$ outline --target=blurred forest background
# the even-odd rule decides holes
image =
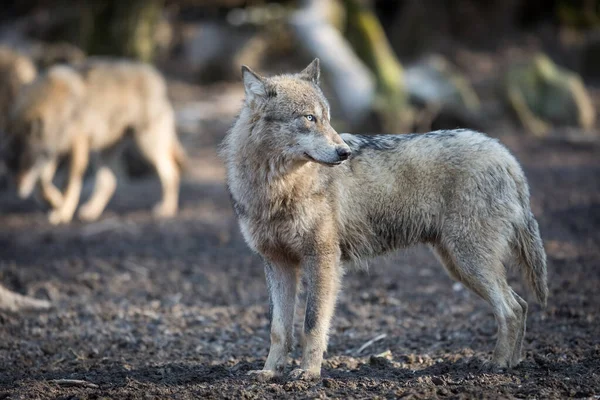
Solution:
[[[170,77],[201,84],[239,79],[239,64],[247,64],[257,70],[272,73],[296,69],[317,56],[322,59],[327,92],[334,103],[334,115],[341,130],[400,132],[462,126],[486,129],[486,122],[502,113],[511,113],[527,131],[539,136],[551,134],[554,127],[578,127],[589,132],[595,125],[594,98],[581,83],[592,85],[600,82],[600,2],[593,0],[376,0],[308,0],[286,1],[210,0],[152,0],[75,2],[64,0],[4,1],[0,22],[0,41],[32,56],[41,68],[57,62],[79,60],[89,54],[128,57],[155,63]],[[562,136],[582,137],[583,132],[563,131]]]

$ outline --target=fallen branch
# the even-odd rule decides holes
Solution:
[[[31,310],[29,311],[39,311],[51,309],[51,303],[45,300],[37,299],[16,293],[9,290],[0,285],[0,309],[14,312]]]

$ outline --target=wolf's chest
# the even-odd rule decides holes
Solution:
[[[238,179],[232,182],[229,187],[234,209],[238,217],[240,229],[246,242],[253,251],[274,262],[297,263],[314,233],[319,221],[318,215],[323,215],[321,202],[315,201],[311,196],[298,196],[295,192],[289,193],[274,193],[269,190],[260,190],[255,186],[249,187],[242,181]],[[253,197],[247,194],[254,193]]]
[[[253,221],[249,219],[240,219],[239,222],[241,231],[246,242],[253,251],[257,252],[267,259],[274,262],[292,263],[296,263],[300,262],[302,250],[302,244],[307,234],[307,232],[297,224],[290,220],[270,221]]]

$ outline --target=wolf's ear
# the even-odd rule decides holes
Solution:
[[[242,67],[242,76],[246,95],[247,99],[251,100],[257,98],[262,98],[266,97],[266,91],[264,79],[244,64]]]
[[[319,85],[320,69],[320,62],[318,58],[315,58],[304,70],[300,72],[300,76],[304,79],[309,81],[315,84],[315,85]]]

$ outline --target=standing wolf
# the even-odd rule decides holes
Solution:
[[[49,216],[50,222],[56,224],[70,222],[78,205],[84,173],[88,165],[90,151],[100,153],[102,164],[97,171],[95,189],[89,201],[80,208],[79,217],[84,220],[94,220],[99,217],[115,191],[116,178],[108,162],[118,154],[119,142],[130,133],[143,154],[156,169],[162,185],[163,201],[154,209],[157,216],[171,216],[177,212],[180,167],[186,157],[176,135],[173,109],[168,99],[164,79],[153,67],[141,63],[103,59],[92,59],[77,66],[60,65],[51,68],[23,90],[18,97],[12,110],[7,131],[11,137],[8,164],[16,177],[20,197],[28,197],[39,180],[43,196],[53,208]],[[70,167],[67,187],[63,195],[52,183],[59,157],[70,154]]]
[[[338,133],[331,127],[329,106],[318,85],[319,65],[316,59],[300,74],[263,78],[244,66],[242,70],[246,96],[240,115],[223,143],[222,152],[227,164],[227,183],[243,235],[249,246],[263,257],[271,307],[271,347],[263,370],[250,372],[264,379],[283,373],[292,343],[296,294],[301,275],[305,274],[307,285],[307,304],[304,326],[305,331],[301,366],[290,374],[294,379],[311,379],[319,376],[342,272],[341,263],[358,261],[417,243],[428,243],[452,277],[491,304],[498,326],[498,337],[491,365],[510,368],[520,362],[528,304],[508,285],[503,262],[515,262],[520,265],[538,301],[545,305],[548,292],[546,281],[546,258],[536,221],[530,209],[528,185],[519,164],[502,144],[479,133],[466,130],[432,132],[421,135],[388,135],[364,136]]]

